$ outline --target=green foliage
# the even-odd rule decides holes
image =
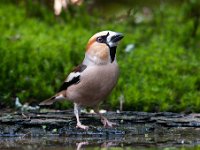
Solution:
[[[0,69],[0,90],[0,98],[3,103],[9,104],[13,103],[12,97],[17,96],[24,102],[33,99],[40,101],[49,97],[57,90],[69,71],[81,62],[84,56],[84,51],[88,38],[96,32],[102,30],[113,30],[125,33],[125,37],[118,48],[117,56],[121,71],[121,75],[118,84],[106,104],[110,105],[114,109],[119,108],[119,99],[124,100],[124,108],[127,110],[150,111],[193,111],[200,112],[200,51],[200,30],[198,26],[196,29],[196,17],[189,15],[184,12],[194,10],[190,8],[194,5],[195,0],[191,0],[190,3],[185,2],[178,7],[163,3],[160,7],[151,11],[152,19],[148,20],[143,16],[144,22],[136,23],[136,19],[137,15],[142,15],[141,9],[121,20],[117,19],[117,16],[107,19],[103,19],[99,14],[95,13],[91,16],[86,10],[86,4],[80,7],[71,7],[58,18],[53,17],[52,10],[34,3],[35,9],[27,7],[23,3],[17,6],[13,4],[0,3],[0,54],[1,58]],[[135,48],[129,52],[125,52],[125,47],[131,43],[135,44]],[[62,106],[69,107],[70,103],[66,103]]]

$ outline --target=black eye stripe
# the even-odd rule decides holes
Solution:
[[[107,38],[109,35],[109,31],[106,36]]]
[[[106,41],[107,37],[103,36],[101,36],[97,38],[96,41],[100,43],[106,43]]]
[[[98,37],[97,37],[96,41],[100,43],[106,43],[107,41],[107,37],[109,36],[109,32],[108,31],[107,35],[102,36]]]

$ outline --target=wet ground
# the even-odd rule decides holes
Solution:
[[[165,112],[163,113],[128,112],[122,112],[118,113],[114,112],[109,112],[105,114],[111,121],[116,122],[118,126],[111,128],[104,128],[99,120],[98,115],[87,113],[81,114],[81,120],[85,125],[89,125],[90,129],[86,131],[75,128],[76,122],[72,111],[52,111],[50,112],[23,113],[2,113],[0,116],[0,149],[8,149],[6,150],[18,149],[22,150],[24,149],[28,150],[39,149],[44,150],[81,149],[127,149],[125,150],[134,149],[179,149],[183,150],[188,149],[200,149],[200,114],[188,114],[190,115]]]

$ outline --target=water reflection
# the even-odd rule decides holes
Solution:
[[[83,145],[88,145],[90,143],[86,142],[81,142],[76,144],[77,148],[75,149],[80,150],[81,149]]]
[[[92,138],[84,137],[61,137],[57,136],[43,137],[34,137],[36,138],[28,137],[18,137],[8,138],[4,137],[0,138],[0,149],[4,149],[11,150],[13,149],[18,150],[36,150],[34,149],[41,150],[76,150],[89,149],[87,150],[94,149],[100,149],[119,150],[140,149],[148,149],[146,150],[155,149],[160,149],[167,148],[176,150],[177,149],[186,150],[190,149],[192,150],[200,148],[200,146],[198,146],[198,141],[196,144],[191,142],[190,144],[188,140],[186,140],[186,143],[177,143],[176,140],[170,140],[167,138],[161,142],[157,141],[157,144],[152,138],[148,136],[142,135],[141,136],[135,135],[136,136],[128,137],[121,137],[109,138],[103,137],[105,138],[99,137]],[[160,136],[161,140],[164,137]]]

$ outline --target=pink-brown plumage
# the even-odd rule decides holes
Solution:
[[[76,116],[77,120],[77,127],[84,129],[88,129],[88,126],[82,125],[79,119],[79,106],[87,106],[92,107],[97,114],[100,115],[102,122],[105,126],[113,126],[115,123],[110,122],[110,121],[99,113],[98,108],[100,102],[106,98],[110,93],[115,86],[118,80],[119,70],[115,55],[118,42],[123,38],[122,34],[116,32],[110,31],[103,31],[96,34],[89,39],[86,49],[85,57],[81,65],[75,68],[69,75],[59,90],[54,96],[49,99],[42,102],[41,105],[49,105],[53,103],[62,99],[66,99],[72,101],[74,104],[74,112]]]

